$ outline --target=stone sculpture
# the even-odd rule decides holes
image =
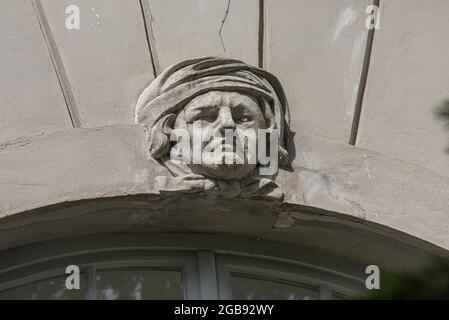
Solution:
[[[172,176],[161,176],[156,178],[156,189],[160,192],[182,192],[193,193],[202,192],[228,197],[255,197],[270,198],[279,200],[283,198],[283,194],[275,181],[277,170],[267,175],[262,174],[264,167],[258,159],[254,162],[248,161],[248,141],[244,134],[245,130],[277,132],[275,146],[272,139],[266,142],[269,150],[275,150],[276,162],[282,167],[287,165],[289,156],[286,148],[289,137],[289,117],[287,100],[279,80],[269,72],[237,60],[218,57],[204,57],[184,61],[169,67],[153,80],[140,96],[136,108],[136,122],[142,124],[146,129],[150,155],[167,168]],[[180,151],[180,139],[173,139],[173,133],[183,130],[189,134],[190,143],[195,136],[198,127],[215,133],[230,130],[237,136],[231,147],[223,138],[216,135],[207,141],[200,141],[200,152],[216,150],[225,146],[233,148],[239,142],[244,152],[239,154],[233,149],[225,150],[240,161],[223,162],[219,153],[220,160],[211,156],[208,161],[181,161],[172,157]],[[189,150],[189,157],[196,150]],[[262,136],[256,136],[256,144]],[[195,141],[188,148],[194,148]]]

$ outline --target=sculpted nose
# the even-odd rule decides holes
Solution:
[[[236,127],[236,125],[232,117],[232,115],[231,111],[229,107],[221,107],[219,113],[219,128],[220,130],[229,129],[235,129]]]

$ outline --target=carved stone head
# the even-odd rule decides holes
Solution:
[[[241,61],[215,57],[207,57],[184,61],[169,67],[158,76],[141,95],[136,106],[136,121],[146,127],[150,155],[164,164],[175,177],[186,176],[204,177],[213,181],[235,182],[260,176],[260,163],[248,161],[248,141],[245,132],[263,129],[268,132],[276,130],[276,156],[280,167],[288,163],[288,154],[286,150],[286,142],[288,134],[288,107],[284,92],[277,78],[265,70],[246,64]],[[218,155],[223,159],[212,156],[208,158],[204,157],[200,163],[182,163],[173,160],[172,154],[177,154],[180,148],[180,142],[171,140],[173,131],[184,130],[189,134],[190,146],[195,146],[194,138],[197,128],[213,133],[214,138],[201,140],[199,145],[201,150],[213,151],[220,146],[225,152]],[[243,153],[236,153],[234,144],[226,148],[225,130],[234,132],[236,140],[243,148]],[[227,152],[237,160],[230,163],[223,160]]]

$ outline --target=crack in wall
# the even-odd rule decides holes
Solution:
[[[16,138],[16,139],[3,143],[0,144],[0,151],[5,150],[5,149],[18,146],[19,147],[23,147],[28,145],[32,143],[31,139],[25,138]]]
[[[226,49],[224,41],[222,35],[222,31],[224,27],[224,25],[227,19],[229,12],[231,1],[232,0],[228,0],[227,4],[227,8],[226,8],[224,17],[221,21],[220,24],[221,22],[220,28],[218,32],[224,52],[226,52]]]

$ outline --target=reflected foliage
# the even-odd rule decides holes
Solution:
[[[286,281],[282,281],[278,279],[273,279],[261,278],[249,275],[233,274],[235,275],[231,275],[231,286],[233,298],[239,300],[302,300],[319,299],[319,292],[317,287],[305,284]]]
[[[97,271],[96,281],[97,291],[97,299],[102,300],[153,300],[172,299],[179,300],[184,299],[184,286],[182,282],[182,276],[181,272],[177,271],[149,270],[141,269],[127,269],[123,270],[112,269],[108,270],[101,270]]]
[[[405,300],[412,299],[427,300],[432,299],[445,300],[449,299],[449,262],[442,260],[437,260],[421,270],[414,272],[408,272],[392,275],[381,275],[380,281],[382,287],[378,290],[371,290],[369,294],[361,298],[366,299]]]
[[[0,300],[83,300],[85,297],[85,287],[84,276],[81,274],[80,283],[80,290],[68,290],[65,283],[67,277],[56,277],[33,282],[28,284],[19,286],[9,289],[0,292]]]

